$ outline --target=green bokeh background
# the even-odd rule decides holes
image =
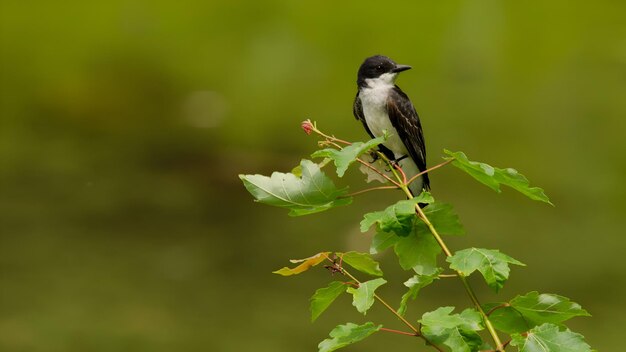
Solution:
[[[453,250],[473,246],[497,248],[529,265],[513,269],[510,281],[497,296],[475,279],[478,294],[484,302],[502,300],[533,290],[563,294],[582,304],[595,317],[573,319],[571,328],[585,335],[592,347],[611,352],[622,346],[626,290],[624,250],[626,152],[626,3],[615,1],[405,1],[147,1],[112,1],[100,2],[2,1],[0,14],[0,351],[312,351],[337,323],[375,321],[394,329],[403,327],[384,310],[376,306],[364,317],[357,314],[345,296],[314,324],[309,323],[308,297],[330,279],[322,269],[294,279],[270,274],[293,258],[304,257],[322,250],[367,250],[369,238],[357,229],[362,213],[383,208],[401,197],[397,192],[364,195],[351,206],[302,218],[288,218],[285,211],[253,203],[236,174],[287,171],[315,148],[315,139],[301,132],[299,122],[310,117],[323,129],[353,141],[367,138],[351,114],[357,67],[367,55],[382,53],[415,68],[402,74],[397,82],[413,100],[424,122],[430,166],[440,161],[443,148],[465,151],[471,158],[499,166],[514,166],[547,192],[557,207],[530,201],[510,190],[497,194],[448,167],[432,174],[433,192],[438,199],[454,203],[469,235],[448,240]],[[423,291],[408,312],[410,320],[440,305],[468,306],[469,302],[457,280],[446,280]],[[381,333],[345,351],[430,351],[413,339]],[[409,274],[400,271],[389,253],[379,258],[391,282],[379,291],[396,305]],[[354,171],[343,182],[364,186]]]

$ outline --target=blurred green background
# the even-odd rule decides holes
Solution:
[[[570,328],[585,335],[592,346],[603,351],[617,351],[623,338],[626,285],[624,273],[626,174],[626,3],[615,1],[533,1],[359,2],[255,1],[111,1],[103,2],[44,2],[2,1],[0,13],[0,349],[6,351],[312,351],[337,323],[375,321],[397,329],[403,327],[378,306],[365,317],[358,315],[345,296],[314,324],[309,323],[308,297],[330,278],[320,269],[302,277],[284,278],[270,274],[290,259],[304,257],[322,250],[367,250],[370,235],[359,234],[358,224],[364,212],[380,209],[402,197],[397,192],[364,195],[351,206],[302,218],[288,218],[286,211],[253,203],[236,174],[288,171],[315,148],[315,138],[304,135],[298,126],[306,117],[318,121],[320,128],[349,140],[366,140],[365,133],[351,114],[357,68],[365,57],[381,53],[415,68],[400,76],[398,83],[414,102],[424,122],[430,165],[440,162],[443,148],[465,151],[471,158],[499,166],[514,166],[549,194],[556,207],[533,202],[507,188],[500,196],[449,167],[431,175],[434,196],[455,205],[469,235],[448,240],[453,250],[473,245],[498,249],[528,264],[528,268],[514,268],[508,285],[496,296],[479,279],[474,283],[483,302],[502,300],[533,290],[563,294],[582,304],[595,317],[573,319]],[[468,306],[461,284],[449,279],[422,292],[407,314],[414,321],[425,311],[441,305]],[[429,350],[412,339],[381,333],[345,351]],[[391,282],[379,292],[396,305],[410,274],[398,270],[389,252],[380,258]],[[346,180],[357,190],[364,186],[354,171]]]

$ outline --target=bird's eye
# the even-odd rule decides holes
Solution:
[[[379,65],[375,68],[378,70],[382,70],[383,68],[383,66],[381,65]]]

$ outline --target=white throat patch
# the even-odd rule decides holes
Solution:
[[[366,78],[365,81],[367,84],[369,88],[381,88],[389,86],[393,87],[394,86],[397,73],[385,73],[376,78]]]
[[[366,79],[367,87],[361,88],[359,95],[361,101],[364,117],[368,127],[372,134],[377,137],[382,136],[384,131],[388,131],[389,137],[384,145],[393,152],[396,158],[398,158],[408,153],[404,144],[399,137],[397,130],[392,125],[387,112],[387,100],[391,91],[394,87],[394,83],[397,73],[386,73],[376,78]]]

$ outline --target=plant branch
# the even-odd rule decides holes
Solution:
[[[410,332],[406,332],[398,330],[386,328],[382,327],[384,328],[380,328],[381,331],[391,332],[392,333],[404,335],[416,337],[419,337],[420,335],[416,333]]]
[[[377,173],[393,184],[394,184],[394,188],[402,188],[401,184],[397,182],[376,168],[374,167],[369,163],[359,158],[355,159],[363,165]]]
[[[510,307],[510,304],[508,303],[504,303],[495,307],[494,307],[487,312],[486,315],[489,316],[495,311],[502,308],[509,307]]]
[[[376,294],[374,294],[374,298],[378,301],[390,311],[408,327],[413,331],[412,336],[420,337],[429,345],[441,352],[446,352],[439,347],[435,345],[426,337],[420,333],[420,330],[415,327],[379,296]],[[353,281],[358,285],[362,284],[359,280],[342,267],[340,266],[326,255],[325,254],[326,259],[330,261],[333,265],[334,271],[336,271],[351,279]]]
[[[445,162],[438,164],[419,173],[409,179],[409,180],[405,183],[410,184],[416,179],[424,174],[425,174],[439,168],[448,164],[454,160],[453,158],[451,159],[445,161]]]
[[[354,192],[344,196],[340,196],[337,198],[345,198],[350,197],[377,190],[394,189],[399,188],[396,186],[377,186],[379,187],[374,187],[358,191]]]
[[[379,158],[385,162],[390,169],[397,181],[391,181],[399,187],[402,190],[411,198],[412,196],[407,183],[406,176],[399,166],[397,169],[402,172],[402,176],[398,174],[396,170],[396,165],[389,160],[386,155],[379,151],[376,152]]]
[[[374,297],[389,310],[406,325],[413,331],[416,333],[419,333],[419,330],[417,329],[401,315],[385,301],[379,296],[376,294],[374,294]],[[341,268],[341,273],[348,277],[354,281],[358,284],[362,283],[352,275],[346,270],[343,268]]]
[[[464,286],[467,293],[474,305],[476,309],[481,315],[485,323],[487,329],[493,340],[496,345],[496,351],[502,352],[503,350],[501,341],[495,329],[488,316],[483,310],[479,301],[465,275],[457,271],[457,273]],[[415,208],[418,216],[427,226],[444,252],[448,257],[452,256],[452,253],[447,246],[432,224],[418,205]],[[412,196],[408,197],[412,199]]]
[[[333,136],[327,135],[318,129],[317,128],[316,123],[311,122],[310,120],[307,120],[302,123],[302,127],[308,135],[310,132],[314,132],[319,135],[330,141],[337,142],[347,145],[353,144],[349,142],[341,139],[339,139]]]
[[[386,163],[396,180],[392,179],[371,165],[358,158],[357,161],[379,174],[392,183],[398,188],[402,189],[409,199],[415,198],[407,186],[420,176],[426,173],[441,167],[453,161],[453,159],[449,159],[444,162],[434,166],[413,176],[408,181],[405,173],[397,164],[392,162],[380,151],[376,151],[377,155]],[[506,345],[502,343],[493,325],[489,319],[489,315],[485,313],[466,276],[457,270],[457,275],[462,282],[465,289],[476,309],[481,315],[486,327],[496,346],[495,352],[503,352]],[[452,253],[447,246],[440,235],[417,203],[415,207],[416,214],[426,225],[447,257],[451,257]],[[341,143],[349,146],[352,143],[325,134],[317,129],[317,127],[308,120],[303,123],[303,128],[308,134],[312,131],[325,138],[326,142],[340,149],[343,148],[336,143]],[[425,337],[409,322],[393,308],[377,295],[374,293],[374,297],[414,332],[415,336],[420,336],[429,344],[438,350],[444,352],[439,347],[433,344]],[[348,277],[360,285],[358,280],[339,265],[335,270]],[[364,192],[376,189],[387,189],[377,187],[369,190],[364,190]],[[336,267],[338,265],[327,257]],[[408,333],[399,332],[403,334]]]
[[[395,181],[391,178],[373,166],[369,163],[365,161],[360,158],[356,158],[356,162],[357,161],[381,176],[393,184],[394,184],[394,188],[401,188],[401,184]],[[332,140],[320,141],[320,143],[331,145],[339,149],[343,149],[343,147],[333,141],[334,140],[343,142],[348,144],[352,143],[340,140],[333,137],[328,136],[326,137],[334,139]],[[322,132],[318,132],[325,136]]]

